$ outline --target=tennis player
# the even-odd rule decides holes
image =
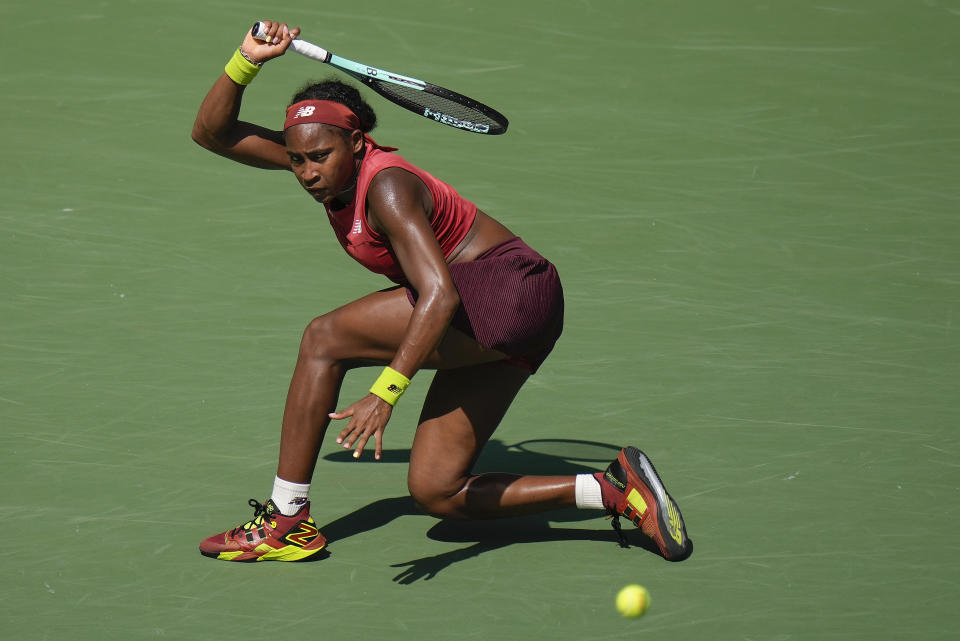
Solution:
[[[692,550],[680,513],[646,456],[636,448],[625,448],[605,472],[565,476],[523,476],[508,474],[473,474],[473,464],[526,380],[544,362],[562,331],[564,302],[560,280],[554,265],[448,185],[369,138],[377,118],[355,88],[335,80],[309,85],[295,94],[280,131],[238,120],[243,92],[266,62],[283,54],[300,30],[266,20],[267,38],[262,42],[248,34],[202,102],[193,130],[193,140],[209,150],[246,165],[292,172],[303,190],[324,207],[339,243],[359,264],[394,281],[397,286],[371,293],[310,321],[303,335],[283,415],[278,468],[272,493],[264,505],[252,499],[253,519],[201,542],[203,555],[230,561],[300,560],[319,552],[327,543],[310,514],[309,492],[321,443],[331,419],[344,422],[335,441],[359,459],[373,438],[374,459],[381,458],[383,435],[395,404],[420,369],[436,369],[424,403],[410,453],[408,489],[419,509],[440,518],[495,518],[575,506],[610,513],[623,543],[618,516],[626,516],[656,543],[665,559],[680,560]],[[383,368],[367,395],[337,411],[338,393],[347,370],[374,364]]]

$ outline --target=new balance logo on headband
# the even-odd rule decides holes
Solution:
[[[310,105],[306,105],[298,108],[298,109],[293,117],[293,119],[312,116],[316,108],[317,107]]]

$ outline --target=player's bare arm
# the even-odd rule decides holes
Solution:
[[[238,84],[224,72],[216,81],[202,102],[196,118],[192,132],[193,140],[208,150],[246,165],[267,169],[291,169],[284,146],[283,133],[238,119],[245,86]],[[240,47],[243,56],[253,64],[259,65],[284,54],[293,38],[299,34],[299,28],[289,29],[284,23],[264,22],[269,28],[269,41],[256,40],[248,30]]]
[[[388,239],[409,282],[419,294],[407,330],[390,367],[411,379],[440,342],[460,301],[436,237],[429,223],[428,211],[433,208],[429,191],[419,178],[401,169],[391,168],[380,172],[373,180],[367,196],[368,223]],[[359,457],[371,435],[376,441],[375,458],[380,458],[382,450],[382,433],[391,414],[392,407],[376,395],[371,394],[342,412],[333,414],[333,419],[350,418],[347,426],[340,432],[337,441],[348,449],[355,446],[355,456]]]

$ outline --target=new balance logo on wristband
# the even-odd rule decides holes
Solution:
[[[408,378],[388,366],[383,371],[370,389],[371,393],[377,396],[389,404],[394,405],[403,393],[410,382]]]

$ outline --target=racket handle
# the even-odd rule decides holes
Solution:
[[[331,57],[331,53],[320,47],[311,43],[298,39],[294,39],[291,44],[291,48],[300,55],[325,63],[329,62]]]
[[[306,57],[325,63],[329,61],[331,57],[330,52],[316,45],[299,39],[294,39],[291,44],[291,48],[297,53]],[[251,30],[251,34],[255,39],[262,40],[265,38],[267,31],[263,26],[261,22],[257,21]]]

